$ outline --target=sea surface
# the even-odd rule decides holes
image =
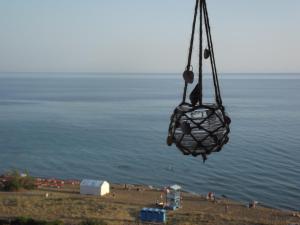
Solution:
[[[210,155],[207,162],[203,164],[201,159],[182,155],[174,146],[170,147],[166,146],[166,139],[170,116],[173,110],[180,101],[183,89],[183,82],[180,74],[102,74],[0,73],[0,173],[13,169],[28,170],[35,176],[65,178],[91,178],[104,179],[114,183],[130,183],[160,186],[179,184],[187,191],[204,194],[210,191],[246,203],[254,199],[265,205],[278,208],[300,210],[300,74],[221,74],[220,79],[223,101],[232,120],[230,140],[221,152]],[[205,77],[205,101],[213,100],[210,77]]]

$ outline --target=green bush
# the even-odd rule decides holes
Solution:
[[[13,225],[24,225],[28,223],[30,219],[31,218],[24,217],[20,217],[18,218],[17,218],[10,223]]]
[[[64,223],[60,221],[55,221],[51,222],[35,220],[29,217],[19,217],[13,220],[5,219],[0,219],[0,225],[64,225]]]
[[[82,225],[107,225],[107,223],[102,220],[93,220],[90,219],[83,221],[79,224]]]
[[[21,189],[21,188],[25,189],[30,190],[35,188],[35,181],[27,172],[25,177],[22,177],[20,173],[16,170],[15,170],[8,172],[6,175],[6,177],[8,177],[7,181],[2,184],[1,187],[3,190],[8,191],[17,191]]]
[[[20,178],[20,184],[22,188],[29,190],[31,190],[35,188],[35,182],[34,178],[33,178],[28,175],[26,176],[28,177],[24,177]]]
[[[63,225],[63,222],[59,221],[55,221],[51,222],[35,220],[31,218],[27,217],[20,217],[18,218],[14,219],[16,220],[11,221],[10,225]]]
[[[21,187],[21,185],[18,178],[16,177],[12,177],[12,178],[4,183],[4,187],[3,187],[5,191],[18,191]]]
[[[52,222],[48,222],[48,224],[46,225],[63,225],[65,224],[61,221],[54,221]]]

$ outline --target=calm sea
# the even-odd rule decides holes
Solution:
[[[200,193],[214,192],[246,203],[251,200],[256,200],[266,205],[284,209],[300,209],[300,74],[221,74],[221,85],[224,103],[232,119],[230,142],[221,152],[210,155],[208,161],[203,165],[201,158],[183,156],[175,147],[169,147],[165,144],[170,115],[181,98],[183,82],[179,74],[24,74],[1,73],[0,78],[0,173],[13,168],[22,170],[27,169],[35,176],[67,178],[96,178],[118,183],[133,183],[163,186],[176,183],[182,185],[185,190]],[[211,98],[210,85],[206,85],[205,92],[207,102]],[[211,79],[205,79],[205,83],[211,83]]]

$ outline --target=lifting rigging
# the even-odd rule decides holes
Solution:
[[[222,148],[229,140],[228,135],[230,131],[229,127],[231,120],[225,111],[222,101],[219,84],[215,60],[209,20],[207,9],[206,0],[196,0],[196,4],[193,21],[192,32],[188,57],[188,62],[185,70],[183,76],[185,82],[182,102],[175,109],[171,117],[167,139],[167,143],[170,147],[174,143],[179,150],[185,155],[197,156],[201,155],[204,162],[207,158],[207,156],[213,152],[219,152]],[[194,42],[195,31],[198,15],[199,11],[200,16],[199,65],[199,71],[198,82],[189,96],[190,103],[186,99],[187,97],[188,85],[194,83],[194,75],[191,64]],[[215,102],[211,103],[203,103],[203,62],[205,59],[209,59],[212,72],[213,84],[214,88]],[[203,50],[203,25],[204,25],[208,47]]]

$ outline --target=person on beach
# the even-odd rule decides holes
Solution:
[[[229,208],[228,204],[225,204],[225,213],[228,213]]]
[[[208,193],[206,199],[207,197],[207,200],[215,201],[215,199],[216,201],[215,196],[213,192],[210,192]]]

